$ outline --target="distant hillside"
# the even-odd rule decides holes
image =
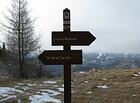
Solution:
[[[73,70],[76,71],[87,71],[93,69],[109,69],[116,68],[116,69],[120,68],[124,69],[135,68],[140,68],[140,54],[124,54],[108,53],[84,53],[83,56],[83,64],[81,65],[72,65]],[[53,74],[61,74],[63,71],[63,66],[46,66],[43,68],[47,68],[47,71]]]
[[[89,54],[84,54],[83,59],[83,65],[80,65],[76,66],[75,64],[75,68],[85,68],[94,69],[92,68],[97,69],[104,69],[119,68],[139,68],[140,66],[140,54],[123,54],[107,53],[91,53]]]

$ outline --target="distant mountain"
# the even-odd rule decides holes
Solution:
[[[75,71],[87,71],[93,69],[111,69],[116,68],[116,69],[120,68],[124,69],[128,68],[126,69],[133,68],[140,68],[140,54],[125,54],[109,53],[84,53],[83,56],[83,64],[81,65],[72,65],[72,70]],[[45,66],[47,69],[47,71],[53,74],[59,74],[63,73],[63,66]]]
[[[81,65],[75,65],[74,69],[75,68],[79,70],[80,69],[85,69],[83,68],[88,69],[108,69],[117,68],[115,69],[120,68],[133,68],[140,67],[140,54],[124,54],[108,53],[91,53],[87,54],[84,54],[83,59],[83,64]]]

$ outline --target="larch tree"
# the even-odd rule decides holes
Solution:
[[[5,16],[7,23],[4,23],[3,26],[5,27],[6,43],[8,50],[16,55],[19,65],[20,74],[21,78],[24,78],[25,76],[25,70],[24,65],[27,59],[26,59],[29,54],[35,51],[40,47],[39,42],[39,37],[35,34],[34,29],[34,21],[29,14],[30,14],[27,7],[28,2],[25,0],[12,0],[11,7],[11,9],[8,9],[8,11],[10,15],[6,16]]]

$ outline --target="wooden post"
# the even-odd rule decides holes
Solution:
[[[65,64],[64,67],[64,103],[71,103],[71,64]],[[65,10],[64,8],[63,15],[63,27],[64,33],[65,31],[67,36],[67,32],[70,32],[70,10],[66,8]],[[71,48],[69,44],[68,46],[67,42],[64,46],[64,51],[70,51]]]

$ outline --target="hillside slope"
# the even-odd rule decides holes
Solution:
[[[113,70],[94,70],[87,72],[76,72],[72,73],[72,103],[140,103],[140,69],[121,69],[115,70],[111,69]],[[34,79],[23,80],[15,79],[12,80],[8,79],[0,80],[0,102],[7,103],[63,103],[64,94],[62,93],[64,92],[63,77],[58,77],[60,78],[54,78]]]
[[[95,71],[91,71],[87,73],[75,74],[73,76],[73,92],[74,90],[73,99],[73,103],[140,103],[140,74],[139,69],[126,69],[122,70],[109,70]]]

